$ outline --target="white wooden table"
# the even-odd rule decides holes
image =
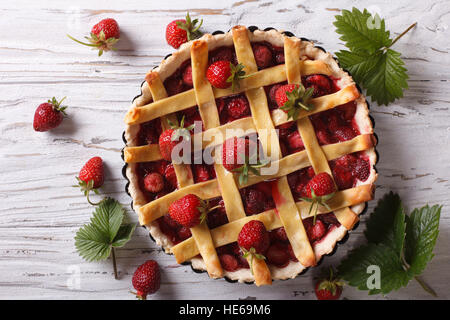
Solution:
[[[235,24],[254,25],[264,28],[269,26],[294,32],[298,36],[307,37],[332,52],[343,48],[332,23],[340,8],[350,9],[354,3],[348,0],[334,1],[145,1],[29,1],[0,1],[0,175],[0,298],[42,299],[131,299],[131,277],[137,265],[148,259],[156,259],[162,267],[162,287],[153,299],[212,298],[237,299],[247,298],[266,299],[314,299],[312,282],[317,270],[312,270],[294,280],[275,282],[273,286],[260,288],[243,284],[231,284],[223,280],[211,280],[204,274],[193,273],[190,267],[177,265],[173,257],[165,254],[150,240],[144,228],[138,228],[130,242],[117,252],[121,280],[114,280],[110,260],[100,263],[87,263],[80,258],[75,250],[73,237],[80,226],[88,221],[92,210],[78,190],[71,186],[84,161],[97,154],[106,161],[106,180],[103,192],[120,200],[127,209],[130,221],[138,221],[129,206],[130,199],[124,191],[125,181],[121,174],[123,163],[120,156],[124,126],[123,118],[147,71],[172,50],[165,42],[165,27],[168,22],[184,16],[188,8],[192,16],[203,16],[205,31],[226,30]],[[435,250],[436,255],[422,277],[443,298],[449,298],[450,188],[450,53],[450,2],[437,0],[403,1],[372,1],[366,4],[386,18],[388,29],[397,34],[417,20],[417,27],[396,44],[394,48],[401,52],[409,71],[409,87],[404,98],[387,107],[371,106],[380,142],[378,148],[381,158],[377,166],[380,175],[376,195],[377,199],[390,190],[399,192],[408,210],[429,203],[443,205],[440,236]],[[81,39],[98,20],[113,16],[119,23],[123,34],[117,52],[97,57],[96,53],[67,39],[66,33]],[[57,129],[47,133],[35,133],[32,128],[33,115],[37,105],[53,96],[67,98],[69,118]],[[363,242],[366,214],[360,226],[332,257],[326,257],[322,265],[338,264],[347,251]],[[407,288],[388,295],[390,299],[430,298],[417,283],[411,282]],[[344,296],[351,299],[368,299],[367,293],[345,288]],[[79,287],[71,274],[78,272],[80,276]],[[374,200],[369,206],[370,213],[375,204]]]

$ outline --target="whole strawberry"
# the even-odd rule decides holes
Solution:
[[[253,140],[242,138],[232,137],[234,138],[227,139],[222,146],[222,164],[228,171],[240,173],[239,178],[239,184],[245,184],[248,179],[249,171],[256,175],[260,175],[259,168],[267,164],[267,162],[261,162],[258,156],[258,149],[256,144]]]
[[[334,275],[333,268],[330,267],[330,274],[328,279],[323,279],[317,282],[315,288],[315,293],[318,300],[336,300],[340,298],[342,290],[344,283],[338,279],[336,279]]]
[[[175,20],[169,23],[166,28],[166,42],[174,48],[178,49],[182,44],[194,39],[201,35],[199,29],[204,21],[202,19],[197,27],[198,19],[191,20],[188,12],[185,19],[181,19]]]
[[[222,89],[228,88],[231,86],[233,91],[240,86],[239,80],[249,77],[245,75],[244,67],[241,63],[235,66],[232,62],[225,60],[221,60],[213,63],[207,68],[206,76],[211,85],[217,88]]]
[[[67,36],[71,39],[81,44],[88,46],[93,47],[93,49],[99,50],[98,55],[101,56],[104,51],[115,50],[114,45],[119,41],[120,37],[120,31],[118,23],[113,18],[108,18],[102,20],[93,26],[91,30],[90,37],[85,37],[90,43],[85,43],[78,40],[68,35]]]
[[[153,260],[147,260],[146,262],[138,267],[134,273],[132,279],[132,284],[136,291],[136,297],[142,300],[146,300],[148,294],[152,294],[159,290],[160,286],[160,273],[159,266],[157,262]]]
[[[74,187],[80,187],[82,191],[87,198],[88,202],[92,205],[96,205],[100,203],[92,203],[89,198],[89,194],[91,190],[98,195],[98,188],[102,186],[104,181],[104,168],[102,159],[99,157],[94,157],[89,160],[86,163],[79,172],[79,176],[77,177],[78,185],[74,185]]]
[[[68,106],[61,106],[62,101],[67,97],[65,97],[58,102],[54,96],[52,99],[45,103],[40,104],[36,110],[34,116],[33,127],[35,131],[43,132],[55,128],[59,126],[63,120],[64,115],[66,115],[65,110]]]
[[[306,197],[301,198],[306,201],[311,202],[310,213],[312,209],[316,203],[316,210],[314,214],[313,224],[315,224],[317,211],[319,205],[325,206],[327,209],[332,210],[331,209],[326,202],[333,197],[336,191],[336,187],[334,182],[331,176],[327,172],[323,172],[316,175],[310,180],[306,186]]]
[[[266,260],[265,254],[269,247],[270,243],[270,237],[264,225],[261,221],[255,220],[251,220],[243,226],[238,236],[238,244],[241,248],[244,258],[250,258],[250,268],[253,273],[252,266],[253,258]]]
[[[299,113],[301,109],[308,110],[312,109],[312,105],[310,105],[309,101],[315,89],[311,88],[306,89],[302,84],[287,84],[278,88],[275,93],[275,99],[277,104],[280,109],[284,111],[288,115],[288,119],[292,118],[293,120],[297,119]]]
[[[170,123],[171,128],[166,130],[162,132],[159,138],[159,144],[160,152],[163,158],[168,161],[172,161],[172,152],[176,145],[180,143],[180,138],[185,141],[190,141],[191,136],[189,131],[193,129],[194,125],[189,126],[184,129],[184,115],[179,126],[174,124]]]
[[[183,226],[187,228],[191,228],[201,223],[206,220],[207,215],[208,211],[208,203],[202,200],[197,196],[193,194],[189,194],[172,203],[169,207],[169,214],[171,218]]]

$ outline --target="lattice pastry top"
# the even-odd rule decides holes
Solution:
[[[212,278],[224,277],[243,282],[254,282],[258,285],[270,284],[273,279],[293,278],[307,267],[316,265],[322,256],[331,252],[335,246],[355,224],[367,201],[372,199],[376,172],[375,140],[366,102],[349,75],[341,69],[331,55],[311,43],[274,30],[249,30],[242,26],[235,26],[229,32],[213,35],[207,34],[197,40],[187,43],[147,74],[140,96],[135,99],[125,118],[126,124],[124,158],[127,163],[126,176],[130,181],[128,189],[141,224],[147,226],[153,238],[168,252],[173,253],[178,263],[191,262],[193,269],[206,270]],[[264,160],[259,173],[251,171],[243,180],[239,172],[226,170],[221,157],[226,140],[243,136],[256,138],[258,149]],[[188,194],[192,194],[218,207],[208,213],[207,221],[190,228],[182,227],[167,214],[170,205]],[[270,243],[263,259],[244,258],[236,242],[243,225],[252,220],[261,221],[270,234]],[[195,124],[195,128],[188,133],[185,146],[191,147],[192,154],[183,149],[184,163],[166,161],[158,141],[166,129],[181,122],[186,125]],[[311,203],[303,200],[311,179],[321,172],[329,173],[337,189],[331,198],[317,206],[317,220],[312,217]],[[234,65],[240,64],[247,77],[237,80],[238,87],[218,88],[212,86],[206,75],[208,67],[218,61],[227,61]],[[296,112],[291,114],[280,108],[278,95],[284,84],[291,84],[296,88],[303,88],[303,98],[293,97]],[[209,162],[197,155],[211,154]]]

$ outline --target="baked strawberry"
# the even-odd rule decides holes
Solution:
[[[264,209],[265,202],[266,198],[264,194],[264,193],[259,190],[255,189],[250,189],[245,195],[244,202],[245,210],[248,215],[254,215],[259,213],[263,211]]]
[[[167,129],[160,135],[159,140],[159,144],[160,152],[163,158],[168,161],[172,161],[172,152],[176,145],[180,143],[180,136],[182,141],[190,141],[191,137],[189,130],[193,130],[193,125],[185,128],[184,125],[184,115],[179,126],[174,124],[170,123],[171,129]]]
[[[93,26],[91,30],[90,37],[85,37],[90,43],[85,43],[78,40],[68,35],[67,36],[73,40],[79,43],[93,48],[99,50],[98,55],[101,56],[104,51],[115,50],[114,45],[119,41],[120,37],[120,31],[118,23],[113,18],[108,18],[102,20]]]
[[[363,181],[367,180],[370,175],[370,167],[369,162],[361,158],[356,161],[355,169],[355,176],[361,181]]]
[[[326,202],[333,197],[336,191],[336,187],[332,178],[328,173],[323,172],[314,176],[307,184],[306,189],[307,196],[301,199],[305,201],[311,202],[310,213],[312,209],[316,203],[316,209],[314,215],[313,224],[315,224],[317,211],[319,205],[325,206],[327,209],[331,210]]]
[[[174,169],[173,164],[169,163],[165,168],[164,175],[165,178],[173,188],[177,188],[177,179],[176,174]]]
[[[327,279],[323,279],[317,282],[315,288],[315,293],[318,300],[338,300],[341,295],[344,284],[343,282],[336,278],[335,279],[333,269],[334,268],[330,267],[330,274]]]
[[[201,223],[206,220],[207,214],[209,209],[208,207],[208,203],[202,200],[197,196],[193,194],[189,194],[172,203],[169,207],[169,213],[171,218],[183,226],[187,228],[191,228]]]
[[[228,88],[231,86],[233,91],[240,86],[239,80],[243,79],[247,77],[244,70],[244,66],[241,64],[236,65],[226,60],[222,60],[215,62],[209,66],[206,72],[206,76],[211,85],[217,88],[223,89]]]
[[[192,235],[190,229],[183,226],[177,231],[177,234],[180,240],[183,241],[191,237]]]
[[[300,134],[297,130],[295,131],[294,131],[287,136],[288,145],[290,150],[293,152],[299,151],[305,149],[304,144],[301,138]]]
[[[209,170],[208,169],[205,165],[199,164],[195,164],[194,166],[194,170],[195,182],[201,182],[208,181],[210,178]]]
[[[54,96],[51,100],[49,98],[48,102],[40,104],[36,110],[34,116],[33,127],[35,131],[43,132],[55,128],[59,126],[63,120],[64,115],[66,115],[65,110],[68,106],[61,106],[62,101],[67,97],[65,97],[58,102]]]
[[[211,52],[211,53],[210,59],[209,57],[209,61],[212,65],[215,62],[222,60],[228,61],[234,63],[232,64],[236,64],[235,62],[236,58],[235,57],[235,53],[233,49],[229,47],[221,47]]]
[[[74,185],[74,187],[80,187],[82,191],[87,198],[87,201],[92,205],[97,205],[100,203],[92,203],[89,198],[89,194],[91,190],[96,194],[98,194],[98,188],[102,186],[104,181],[104,171],[103,162],[100,157],[94,157],[89,160],[86,163],[79,172],[79,176],[77,177],[78,185]]]
[[[305,87],[301,84],[287,84],[278,88],[275,94],[275,99],[279,108],[288,114],[288,119],[292,118],[293,120],[297,119],[299,113],[301,109],[311,110],[312,106],[309,101],[312,96],[314,88],[305,89]]]
[[[335,131],[334,130],[334,134],[340,142],[341,142],[353,139],[356,135],[355,131],[353,128],[344,126],[339,128]]]
[[[259,69],[270,67],[273,63],[272,61],[273,59],[271,50],[265,45],[263,44],[253,44],[252,47],[255,60],[257,65]]]
[[[266,255],[268,262],[269,263],[274,265],[278,267],[284,267],[289,263],[290,259],[290,254],[289,254],[287,245],[279,242],[274,242],[276,243],[271,244],[267,251]]]
[[[325,75],[315,74],[316,75],[311,75],[306,77],[305,80],[305,87],[308,88],[312,88],[313,90],[313,97],[317,97],[331,93],[332,89],[332,83],[330,79],[326,76]]]
[[[226,108],[227,106],[227,112],[230,118],[235,119],[239,119],[249,115],[250,113],[250,109],[248,101],[245,96],[236,96],[238,97],[231,98],[228,102]]]
[[[308,239],[312,242],[320,240],[326,233],[326,228],[324,224],[321,220],[317,220],[315,224],[313,225],[308,226],[306,230],[307,231]]]
[[[273,105],[277,105],[276,96],[276,91],[283,85],[279,84],[275,84],[270,87],[269,94],[269,100]]]
[[[157,262],[153,260],[147,260],[146,262],[138,267],[134,273],[132,279],[132,284],[136,291],[136,297],[142,300],[146,300],[147,294],[152,294],[159,290],[160,286],[160,273],[159,266]]]
[[[202,34],[199,30],[203,22],[203,19],[199,21],[198,19],[191,20],[188,12],[185,19],[174,20],[167,25],[166,30],[166,40],[168,44],[177,49],[184,43],[194,39],[200,36]]]
[[[193,87],[192,71],[192,67],[191,65],[187,65],[183,72],[182,78],[185,85],[186,85],[189,87]]]
[[[225,168],[226,169],[231,172],[239,172],[239,182],[241,185],[247,182],[249,171],[256,175],[260,175],[259,168],[265,165],[267,163],[259,161],[257,146],[255,142],[249,139],[233,137],[234,138],[227,139],[222,146],[222,163]]]
[[[163,178],[161,174],[154,172],[156,173],[151,173],[145,176],[144,179],[144,186],[147,191],[154,193],[156,193],[160,191],[164,188],[164,182]]]
[[[220,254],[219,257],[220,263],[224,270],[231,272],[235,271],[239,268],[239,264],[238,261],[233,255],[229,254]]]

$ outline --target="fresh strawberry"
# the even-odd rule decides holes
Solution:
[[[318,300],[337,300],[340,298],[344,284],[343,282],[336,278],[335,279],[333,269],[334,268],[330,267],[330,275],[327,279],[323,279],[317,282],[315,288],[315,293]]]
[[[153,260],[147,260],[146,262],[138,267],[134,273],[132,279],[132,284],[136,291],[136,296],[140,299],[145,300],[148,294],[152,294],[159,290],[160,286],[160,273],[159,266],[157,262]]]
[[[217,88],[223,89],[227,88],[232,87],[232,91],[235,91],[235,88],[239,88],[240,84],[239,81],[247,77],[244,70],[244,66],[241,64],[236,65],[226,60],[222,60],[215,62],[209,66],[206,72],[206,76],[211,85]]]
[[[231,272],[235,271],[239,268],[239,264],[237,260],[233,255],[229,254],[220,254],[219,257],[220,263],[224,270]]]
[[[73,40],[81,44],[92,47],[95,49],[99,50],[98,55],[101,56],[104,51],[115,50],[114,45],[119,41],[120,37],[120,30],[118,24],[115,20],[111,18],[107,18],[102,20],[93,26],[91,30],[90,37],[85,37],[90,43],[85,43],[78,40],[68,35],[67,36]]]
[[[187,65],[183,72],[182,78],[185,85],[186,85],[189,87],[193,87],[192,71],[192,67],[191,65]]]
[[[269,94],[269,100],[273,105],[277,105],[276,96],[276,91],[283,85],[279,84],[275,84],[270,87]]]
[[[321,220],[317,220],[315,224],[308,227],[306,231],[307,231],[308,239],[312,242],[320,240],[326,233],[326,228],[324,224]]]
[[[232,98],[228,101],[227,106],[227,112],[229,116],[233,119],[238,119],[249,115],[250,113],[250,109],[248,101],[245,96],[238,96],[233,98]]]
[[[199,30],[203,22],[202,19],[197,27],[198,19],[191,20],[188,12],[185,19],[175,20],[169,23],[166,28],[166,42],[174,48],[177,49],[183,44],[200,36],[202,34]]]
[[[319,204],[331,210],[326,202],[333,197],[336,191],[336,187],[332,178],[328,173],[322,172],[313,177],[307,184],[306,189],[307,196],[301,199],[306,201],[311,202],[310,213],[312,209],[316,203],[316,209],[314,215],[313,224],[317,223],[316,222],[316,216]]]
[[[174,124],[170,124],[171,128],[166,130],[160,135],[159,140],[159,144],[160,152],[163,158],[168,161],[172,161],[172,152],[176,145],[180,143],[180,136],[182,139],[182,141],[190,141],[191,137],[189,130],[193,129],[192,125],[186,128],[184,126],[184,116],[181,121],[179,126]]]
[[[169,207],[169,213],[172,219],[173,219],[183,226],[187,228],[191,228],[201,223],[206,219],[208,211],[208,204],[197,196],[193,194],[189,194],[172,203]]]
[[[161,174],[154,172],[156,173],[151,173],[145,176],[144,179],[144,186],[147,191],[154,193],[156,193],[160,191],[164,188],[164,182],[163,178]]]
[[[293,120],[297,119],[299,113],[301,109],[310,110],[312,107],[309,102],[310,99],[313,93],[313,88],[305,89],[304,85],[291,84],[287,84],[278,88],[275,94],[275,99],[279,108],[288,114],[288,119],[292,118]]]
[[[305,80],[305,87],[307,88],[311,88],[314,90],[313,95],[313,97],[317,97],[331,93],[332,89],[332,83],[330,79],[326,76],[325,75],[315,74],[316,75],[311,75],[306,77]]]
[[[241,185],[247,182],[249,171],[256,175],[259,175],[259,168],[265,165],[267,163],[262,163],[258,158],[258,152],[256,143],[253,140],[242,138],[233,137],[225,141],[222,147],[222,163],[225,168],[226,169],[231,172],[239,172],[239,182]]]
[[[369,163],[365,160],[360,158],[356,162],[355,169],[355,175],[360,181],[364,181],[367,180],[370,175],[370,167]]]
[[[266,68],[271,66],[273,62],[272,61],[272,53],[271,51],[266,45],[262,44],[253,44],[252,47],[255,60],[258,67],[260,69]]]
[[[91,190],[98,195],[98,188],[102,186],[104,181],[104,171],[103,162],[100,157],[94,157],[89,160],[85,164],[80,171],[78,177],[76,177],[78,184],[73,187],[80,187],[82,191],[87,198],[88,202],[93,205],[97,205],[99,203],[92,203],[89,198],[89,194]]]
[[[255,220],[251,220],[243,226],[238,236],[238,244],[244,251],[254,251],[254,253],[264,255],[270,245],[270,241],[269,234],[266,229],[264,225],[261,221]]]
[[[64,115],[66,115],[65,110],[68,106],[61,106],[62,101],[67,97],[65,97],[58,102],[54,96],[53,98],[46,103],[43,103],[39,105],[35,112],[33,124],[34,131],[44,132],[59,126],[63,120]]]

